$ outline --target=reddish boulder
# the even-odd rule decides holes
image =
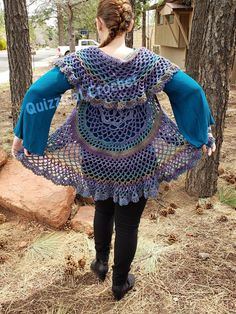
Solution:
[[[45,179],[44,177],[35,175],[31,170],[25,168],[20,162],[15,159],[10,159],[0,172],[0,206],[1,206],[22,215],[39,221],[53,227],[58,228],[65,224],[69,217],[71,212],[71,208],[76,194],[74,187],[67,187],[56,185],[49,180]]]
[[[4,165],[4,163],[5,165],[8,159],[8,155],[1,147],[0,150],[0,167]]]
[[[93,222],[95,210],[96,209],[92,206],[81,206],[78,211],[77,213],[71,221],[71,226],[73,230],[80,232],[84,232],[90,235],[93,230]]]

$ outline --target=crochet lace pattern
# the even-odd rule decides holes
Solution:
[[[137,202],[143,194],[146,198],[157,196],[160,184],[163,180],[169,182],[193,167],[202,156],[202,151],[186,141],[180,132],[175,122],[171,120],[162,108],[155,94],[162,91],[165,85],[179,69],[179,68],[168,60],[144,48],[136,50],[135,54],[131,59],[124,61],[109,56],[96,47],[90,47],[75,53],[70,54],[55,62],[55,66],[59,67],[80,96],[76,106],[68,118],[56,131],[49,135],[47,146],[43,156],[32,154],[27,158],[22,151],[17,153],[17,157],[24,166],[32,170],[35,174],[43,176],[59,185],[74,186],[78,194],[87,197],[91,196],[96,200],[104,200],[110,197],[121,205],[126,205],[130,202]]]

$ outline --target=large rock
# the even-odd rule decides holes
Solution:
[[[72,187],[57,186],[50,181],[41,176],[35,175],[32,171],[27,169],[18,161],[14,159],[10,159],[0,172],[0,205],[10,210],[27,217],[32,218],[56,228],[58,228],[65,224],[69,217],[71,212],[71,208],[76,194],[75,189]]]
[[[81,206],[76,214],[71,221],[71,226],[73,230],[80,232],[84,232],[90,235],[93,230],[93,222],[95,210],[94,206]]]
[[[8,159],[8,155],[0,146],[0,167],[4,165],[4,163],[5,165]]]

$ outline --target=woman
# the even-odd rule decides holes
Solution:
[[[114,252],[114,261],[112,277],[112,290],[115,298],[119,301],[134,285],[134,276],[129,271],[136,251],[138,230],[140,219],[148,198],[157,196],[160,182],[175,179],[182,173],[192,168],[202,156],[202,150],[210,155],[215,151],[214,139],[210,131],[210,125],[215,123],[210,111],[204,92],[196,82],[168,60],[157,55],[145,48],[131,49],[125,46],[125,35],[133,29],[134,19],[132,8],[128,0],[101,0],[98,7],[96,23],[101,42],[100,47],[90,47],[76,53],[72,53],[55,62],[55,67],[44,75],[30,87],[24,98],[19,119],[14,130],[15,136],[11,152],[26,167],[58,184],[74,186],[81,196],[93,196],[95,203],[94,231],[96,256],[90,267],[100,279],[104,280],[108,271],[108,261],[114,221],[116,230]],[[49,136],[50,124],[62,94],[67,90],[73,88],[76,92],[77,106],[62,126]],[[156,94],[163,90],[169,97],[177,125],[168,117],[159,104]]]

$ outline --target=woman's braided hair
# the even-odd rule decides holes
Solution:
[[[116,36],[127,32],[134,17],[132,6],[129,0],[100,0],[98,7],[97,14],[97,18],[102,18],[106,25],[109,31],[109,35],[105,41],[101,43],[100,47],[104,47],[110,43]]]

